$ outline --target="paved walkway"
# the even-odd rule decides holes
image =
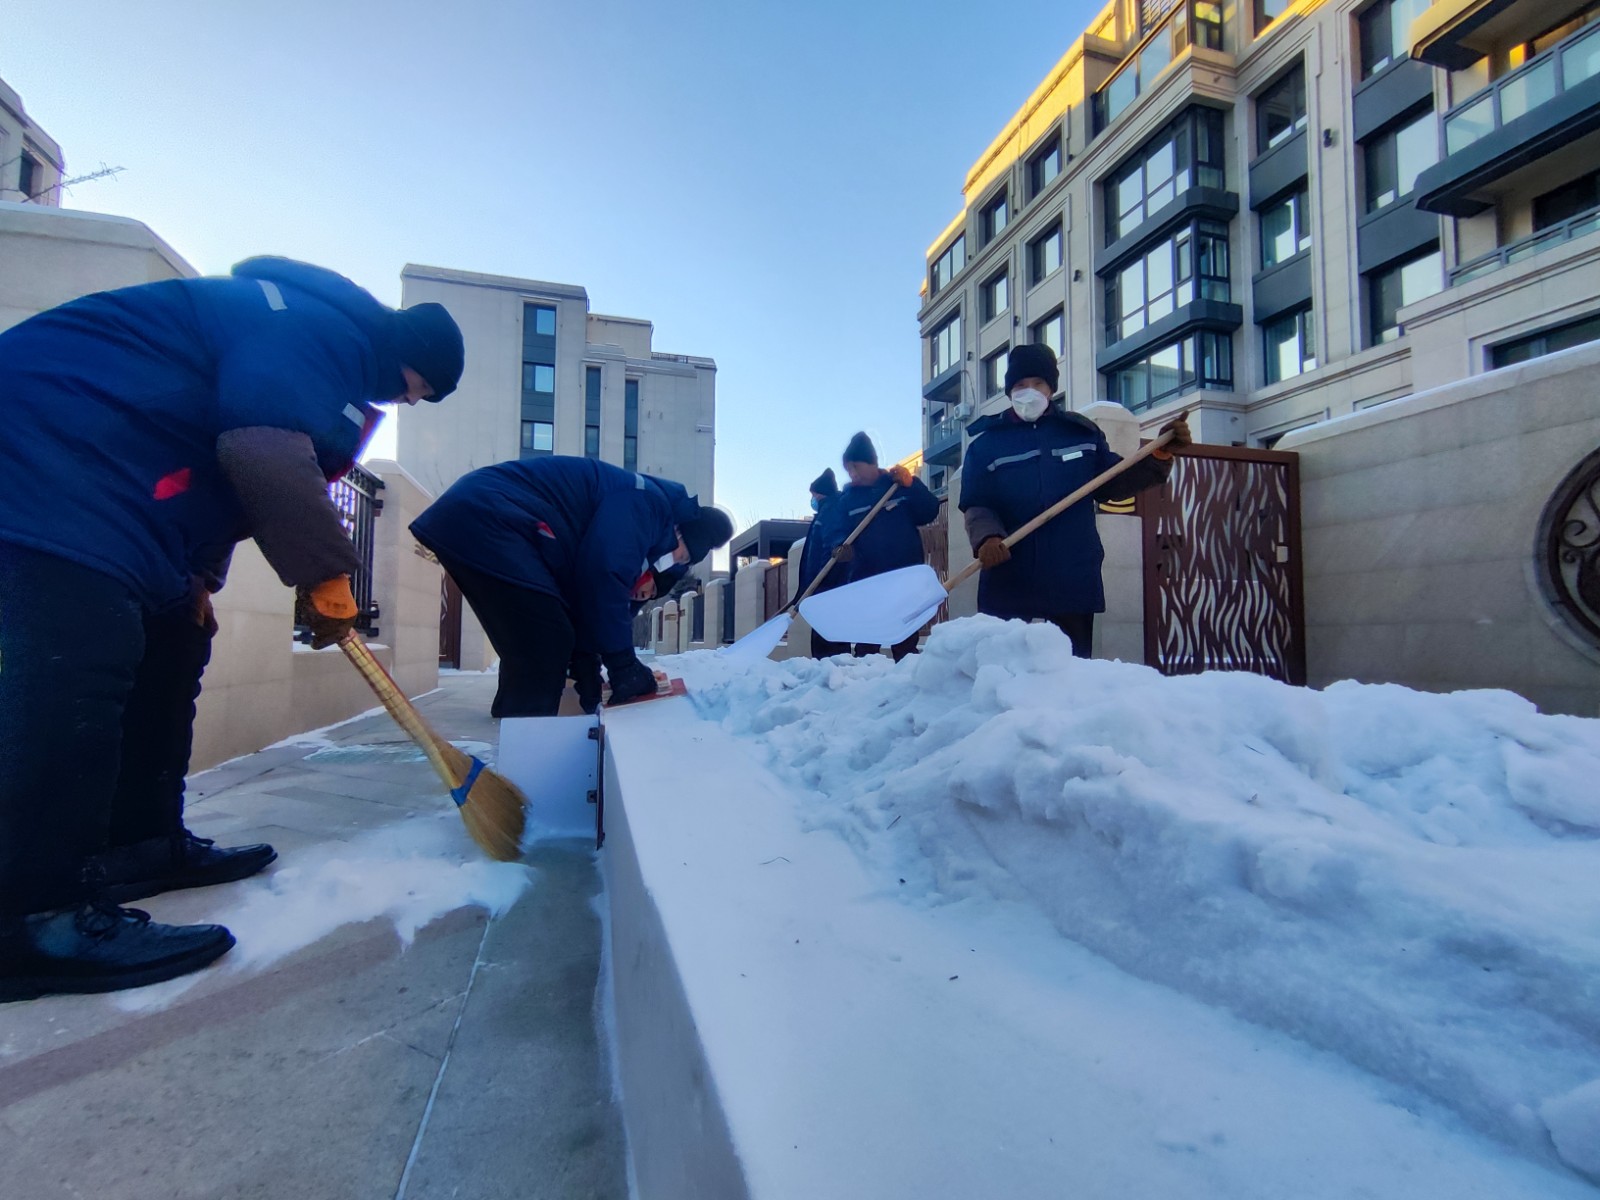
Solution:
[[[260,967],[214,969],[176,996],[62,997],[0,1007],[0,1194],[11,1200],[325,1200],[475,1200],[627,1197],[624,1141],[594,1023],[602,929],[593,904],[600,882],[588,847],[536,851],[534,882],[509,911],[490,921],[480,908],[460,908],[423,927],[405,949],[389,919],[349,924],[280,960]],[[406,752],[403,734],[381,714],[335,728],[326,745],[289,746],[248,756],[191,780],[190,823],[195,832],[231,843],[268,839],[280,849],[277,870],[449,804],[426,764]],[[451,675],[419,707],[451,739],[496,740],[488,709],[493,679]],[[144,901],[158,920],[202,920],[263,883],[251,881]]]

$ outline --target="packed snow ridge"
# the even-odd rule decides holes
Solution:
[[[883,656],[738,664],[708,652],[664,660],[687,680],[701,715],[763,744],[777,773],[795,786],[806,828],[845,837],[888,891],[915,905],[1023,903],[1044,913],[1060,933],[1129,971],[1335,1053],[1398,1086],[1395,1098],[1429,1096],[1504,1143],[1600,1181],[1600,720],[1545,715],[1509,692],[1426,694],[1400,687],[1339,683],[1317,692],[1238,672],[1167,678],[1144,666],[1074,659],[1055,627],[975,617],[935,626],[923,652],[896,665]]]

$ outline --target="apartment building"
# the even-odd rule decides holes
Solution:
[[[18,94],[0,79],[0,201],[22,202],[59,207],[64,164],[61,148],[48,134],[28,117]]]
[[[586,290],[576,286],[407,264],[402,273],[402,305],[433,301],[446,305],[464,332],[466,367],[458,391],[441,405],[421,405],[398,413],[397,461],[435,496],[468,471],[497,462],[555,454],[594,457],[628,469],[679,481],[706,504],[714,500],[715,362],[709,358],[653,351],[650,321],[591,313]]]
[[[1288,431],[1600,336],[1600,3],[1589,0],[1261,0],[1115,0],[1071,47],[966,174],[962,210],[930,246],[919,314],[924,350],[924,453],[933,485],[953,483],[970,419],[997,408],[1009,348],[1043,341],[1059,353],[1066,403],[1120,402],[1152,430],[1183,408],[1201,441],[1270,447]]]

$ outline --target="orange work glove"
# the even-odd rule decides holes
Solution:
[[[1193,445],[1190,429],[1187,422],[1186,413],[1180,413],[1176,418],[1162,427],[1159,432],[1163,434],[1171,431],[1173,435],[1172,439],[1163,450],[1153,452],[1153,457],[1166,458]]]
[[[889,475],[900,488],[907,489],[913,485],[914,477],[909,469],[903,465],[897,465],[888,471]]]
[[[359,615],[359,610],[350,587],[350,576],[340,575],[309,588],[299,589],[305,603],[304,607],[312,635],[312,647],[318,649],[338,643],[351,632]]]
[[[1001,537],[993,535],[984,540],[978,548],[977,555],[983,569],[992,569],[1010,560],[1012,556],[1009,548]]]
[[[210,636],[214,636],[218,630],[210,593],[203,580],[196,576],[191,576],[190,616],[193,622]]]

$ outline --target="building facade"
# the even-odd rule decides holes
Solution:
[[[629,469],[681,482],[705,504],[714,500],[715,362],[710,358],[654,352],[650,321],[593,314],[583,287],[410,265],[402,272],[404,306],[431,300],[446,305],[462,329],[466,350],[465,370],[458,391],[441,405],[420,405],[398,413],[398,462],[435,496],[468,471],[497,462],[555,454],[593,457]]]
[[[1041,341],[1056,348],[1069,407],[1110,399],[1130,409],[1150,431],[1184,408],[1200,441],[1267,448],[1293,430],[1600,336],[1600,1],[1586,0],[1284,0],[1115,0],[1077,41],[966,175],[962,211],[929,247],[922,299],[924,452],[932,484],[945,489],[956,479],[969,420],[1004,405],[1000,387],[1011,346]]]
[[[0,79],[0,201],[23,202],[57,207],[60,202],[60,187],[64,171],[64,159],[59,145],[26,115],[20,96]]]

